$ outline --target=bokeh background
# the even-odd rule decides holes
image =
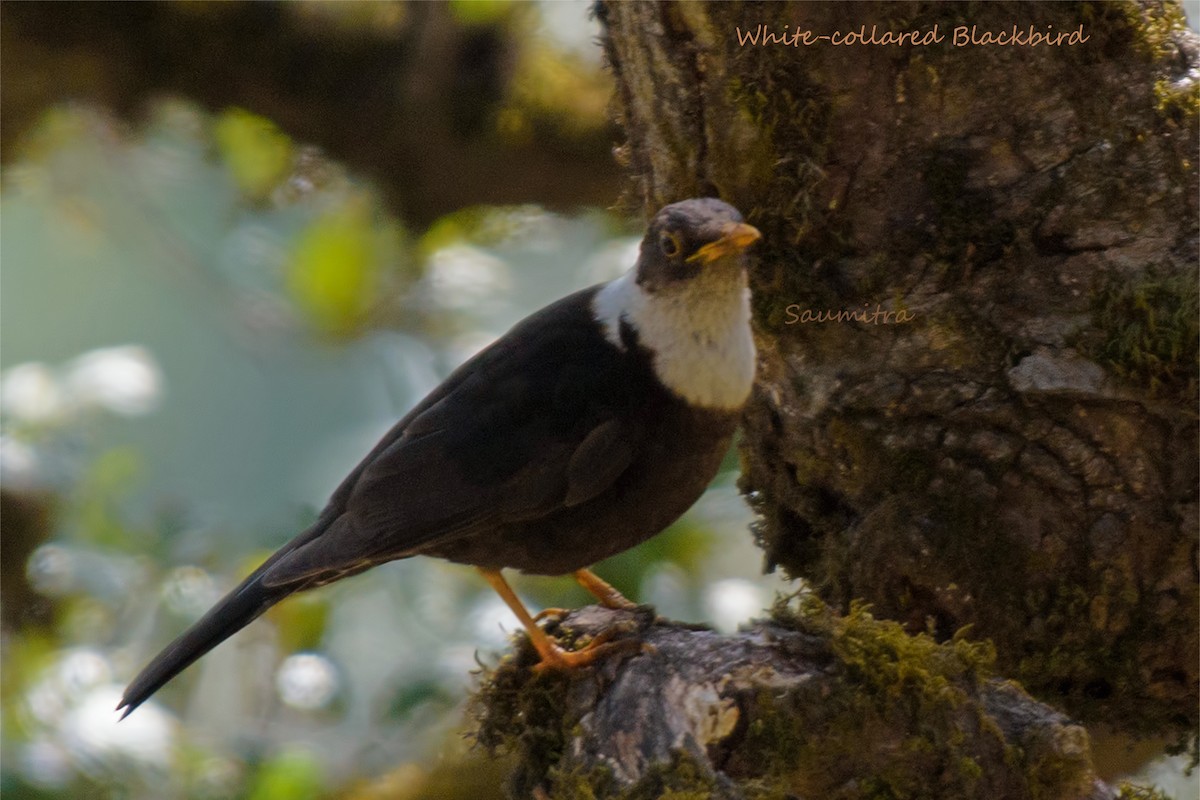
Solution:
[[[503,604],[469,569],[426,559],[397,563],[283,604],[197,664],[119,726],[113,710],[125,680],[247,572],[312,519],[334,487],[390,425],[461,361],[545,302],[622,272],[636,257],[640,221],[612,211],[622,187],[595,24],[585,3],[337,3],[2,4],[3,147],[0,389],[3,551],[3,747],[0,792],[12,798],[314,798],[499,797],[505,767],[470,749],[467,701],[479,663],[495,662],[517,624]],[[732,629],[770,604],[774,584],[763,578],[732,456],[705,500],[667,533],[597,570],[624,591],[672,616]],[[588,602],[570,580],[517,579],[517,589],[536,607]]]
[[[616,276],[635,258],[640,224],[622,205],[621,138],[607,111],[611,89],[585,1],[410,3],[348,1],[288,3],[1,3],[0,8],[0,560],[3,728],[0,793],[11,798],[477,798],[500,798],[505,765],[471,749],[469,696],[479,665],[495,662],[517,624],[470,569],[424,559],[396,563],[286,602],[209,655],[118,726],[114,709],[125,680],[263,558],[311,521],[335,485],[389,426],[454,367],[527,313],[577,288]],[[669,532],[597,569],[623,591],[671,616],[731,630],[769,605],[782,581],[763,575],[732,452],[710,493]],[[570,580],[521,578],[515,586],[534,608],[588,602]],[[1137,753],[1105,756],[1184,798],[1196,791],[1172,761],[1140,767]]]

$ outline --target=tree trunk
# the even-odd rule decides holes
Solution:
[[[639,203],[647,212],[683,196],[718,193],[738,205],[764,233],[753,281],[760,360],[756,390],[744,421],[744,488],[763,517],[759,533],[769,564],[802,578],[839,609],[865,598],[877,613],[945,639],[964,626],[996,643],[1002,671],[1078,718],[1140,733],[1191,732],[1197,724],[1197,73],[1200,51],[1176,4],[983,3],[611,4],[601,9]],[[924,45],[761,45],[765,29],[779,34],[853,32],[875,39],[908,31],[943,37]],[[1021,33],[1081,34],[1056,46],[960,45],[963,31],[1010,33],[1015,24]],[[829,310],[857,312],[857,320],[829,321]],[[758,31],[760,45],[739,44],[739,36]]]

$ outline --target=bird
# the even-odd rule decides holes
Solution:
[[[127,687],[117,708],[125,718],[180,672],[289,595],[340,580],[386,562],[422,555],[474,566],[518,617],[539,657],[537,669],[568,670],[585,667],[617,645],[603,634],[581,649],[567,651],[541,629],[502,575],[504,568],[540,575],[569,575],[610,609],[635,606],[588,568],[663,531],[699,498],[719,469],[753,385],[756,364],[747,273],[748,248],[762,236],[731,204],[708,196],[668,204],[650,219],[634,266],[614,280],[578,291],[531,314],[458,368],[401,418],[337,487],[315,523],[279,549],[145,666]]]

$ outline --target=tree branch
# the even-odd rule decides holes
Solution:
[[[567,674],[536,674],[529,668],[537,659],[527,641],[485,677],[476,702],[480,744],[517,753],[520,766],[509,787],[512,797],[597,798],[660,797],[669,790],[716,798],[789,797],[820,798],[913,797],[1103,799],[1117,794],[1097,779],[1091,764],[1087,731],[1059,713],[1029,698],[1017,685],[991,678],[992,649],[963,639],[939,645],[927,636],[909,636],[897,623],[875,620],[862,607],[841,618],[810,595],[777,608],[773,617],[732,635],[655,619],[649,608],[629,612],[590,607],[573,612],[551,627],[566,638],[581,642],[616,624],[646,644],[646,652],[611,656],[590,669]]]

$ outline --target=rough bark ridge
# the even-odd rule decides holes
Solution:
[[[804,578],[839,609],[862,597],[880,614],[945,639],[964,626],[996,643],[1000,670],[1078,718],[1136,732],[1192,732],[1197,724],[1197,418],[1196,413],[1197,85],[1200,51],[1174,3],[610,4],[600,6],[639,203],[645,210],[693,194],[718,193],[741,207],[765,234],[753,283],[761,356],[757,390],[745,417],[744,486],[763,516],[760,535],[770,563]],[[940,31],[945,41],[924,46],[739,46],[738,36],[761,24],[773,31]],[[1007,32],[1014,26],[1039,32],[1084,30],[1088,41],[1059,47],[953,46],[955,27]],[[858,323],[806,322],[803,311],[864,310]],[[882,311],[902,311],[914,319],[885,325]]]
[[[744,798],[823,798],[830,800],[882,797],[1111,799],[1118,794],[1094,777],[1085,729],[1031,699],[1014,685],[989,678],[991,647],[960,640],[939,646],[929,636],[910,636],[896,623],[877,621],[857,606],[843,619],[812,597],[801,597],[797,604],[777,607],[775,618],[732,636],[655,620],[647,607],[631,613],[591,607],[568,615],[553,631],[582,639],[622,624],[653,649],[631,657],[613,656],[595,669],[537,676],[529,669],[538,658],[528,643],[488,675],[477,701],[480,743],[517,753],[520,764],[508,787],[512,797],[733,800]]]

